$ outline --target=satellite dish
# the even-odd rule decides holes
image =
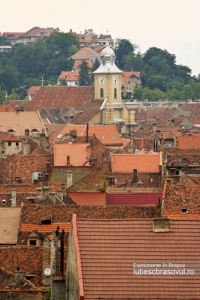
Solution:
[[[51,274],[51,269],[49,268],[45,268],[44,273],[46,276],[50,276]]]

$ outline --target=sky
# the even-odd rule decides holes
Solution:
[[[200,36],[199,32],[200,24],[200,0],[125,0],[123,1],[117,0],[36,0],[0,0],[0,33],[11,31],[14,32],[25,32],[36,26],[44,28],[49,27],[59,28],[60,31],[67,32],[71,29],[78,33],[83,32],[87,29],[92,29],[97,34],[107,34],[107,29],[113,39],[120,38],[128,39],[133,43],[138,45],[141,53],[145,53],[150,47],[156,47],[167,50],[170,54],[175,54],[177,63],[187,66],[192,69],[192,74],[196,76],[200,73]]]

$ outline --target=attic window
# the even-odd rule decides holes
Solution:
[[[188,209],[184,208],[180,211],[183,213],[188,213]]]
[[[13,129],[9,129],[8,132],[14,132],[14,130]]]
[[[161,232],[169,232],[170,230],[170,224],[169,219],[164,219],[160,218],[158,219],[154,219],[153,222],[153,231],[158,233]]]
[[[41,219],[41,224],[45,225],[44,224],[46,225],[47,224],[52,224],[52,220],[50,219],[43,219],[42,221]]]
[[[38,132],[38,130],[36,129],[34,129],[30,132]]]
[[[36,240],[30,240],[29,243],[30,246],[36,246]]]
[[[105,140],[105,137],[104,136],[100,136],[101,139],[104,140]]]

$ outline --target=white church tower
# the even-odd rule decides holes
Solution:
[[[99,67],[94,73],[95,95],[95,99],[99,99],[104,100],[101,107],[102,115],[102,124],[124,123],[124,125],[129,125],[131,123],[135,123],[134,112],[128,112],[122,100],[121,93],[121,88],[122,84],[121,83],[122,71],[116,66],[115,61],[115,55],[113,49],[109,47],[108,42],[105,49],[104,47],[100,57],[101,63]],[[124,130],[127,132],[128,127]]]

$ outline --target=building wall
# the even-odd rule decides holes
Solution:
[[[69,236],[68,245],[68,257],[67,262],[68,260],[66,278],[67,296],[67,300],[80,300],[79,289],[78,274],[77,270],[77,266],[76,261],[77,261],[76,256],[74,241],[73,232],[73,226],[71,223],[71,228]]]
[[[65,280],[60,276],[55,276],[57,277],[53,277],[52,282],[52,300],[65,300],[66,298],[66,287]]]
[[[22,144],[23,143],[14,141],[10,142],[4,141],[3,144],[2,150],[4,150],[5,154],[7,155],[18,154],[21,150],[22,152]]]
[[[46,300],[46,292],[44,291],[9,291],[0,291],[0,300]]]

